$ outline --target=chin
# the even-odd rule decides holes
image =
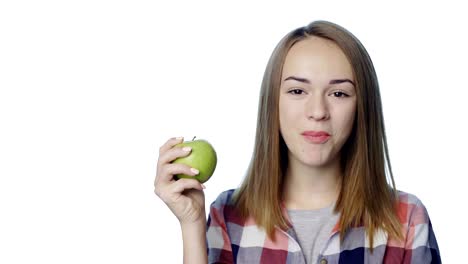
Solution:
[[[300,158],[300,162],[310,167],[320,167],[325,166],[330,163],[330,160],[327,158],[319,158],[305,157],[301,159]]]
[[[330,163],[327,161],[307,161],[303,163],[309,167],[324,167],[328,165]]]
[[[315,152],[316,153],[311,153],[308,155],[304,155],[306,153],[301,153],[303,154],[302,156],[298,157],[300,162],[310,167],[324,167],[329,165],[335,162],[337,157],[336,155],[329,155],[333,153],[325,152],[324,154],[323,152],[319,153]]]

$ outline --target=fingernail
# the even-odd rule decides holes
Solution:
[[[200,171],[194,168],[189,169],[195,174],[198,174],[199,172]]]
[[[176,137],[175,139],[178,141],[182,140],[184,138],[182,137]]]
[[[201,183],[201,187],[204,189],[206,189],[206,186],[202,184]]]
[[[191,151],[191,147],[183,147],[182,150],[186,152],[187,152]]]

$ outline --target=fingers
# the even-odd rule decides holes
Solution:
[[[169,139],[166,143],[161,146],[159,150],[159,155],[161,155],[170,149],[177,144],[182,143],[183,141],[183,137],[176,137]]]
[[[172,180],[172,175],[168,175],[166,166],[171,162],[178,157],[182,157],[188,155],[191,150],[178,147],[174,149],[174,146],[180,143],[184,139],[181,137],[179,138],[173,138],[169,139],[166,143],[161,146],[159,150],[159,155],[157,165],[157,169],[155,181],[155,187],[160,178],[164,178],[166,182]],[[173,171],[177,174],[177,170]]]
[[[173,183],[171,187],[173,193],[181,193],[185,190],[190,189],[196,189],[201,191],[206,188],[205,187],[205,186],[194,179],[189,179],[183,178],[185,179],[181,179],[176,182]]]
[[[190,154],[191,148],[173,147],[182,142],[184,138],[172,138],[160,147],[157,167],[157,171],[154,184],[155,188],[155,192],[159,197],[161,193],[174,193],[174,188],[179,194],[186,188],[203,189],[200,183],[194,179],[186,179],[193,183],[188,183],[184,180],[174,181],[173,176],[177,174],[183,174],[193,176],[197,175],[199,171],[184,164],[177,164],[169,163],[177,158],[186,156]]]
[[[173,175],[180,174],[185,174],[190,176],[194,176],[198,174],[200,172],[195,169],[190,167],[190,166],[183,164],[165,164],[161,169],[159,174],[160,180],[166,183],[171,181],[173,179]]]
[[[163,201],[167,203],[174,200],[174,197],[179,197],[185,190],[192,189],[200,190],[201,191],[206,188],[203,184],[194,179],[183,178],[177,181],[174,181],[166,185],[155,185],[155,194],[159,196]]]
[[[158,165],[164,165],[165,163],[169,163],[176,159],[177,158],[186,156],[190,154],[191,150],[191,148],[189,147],[172,147],[172,148],[160,154],[158,161]]]

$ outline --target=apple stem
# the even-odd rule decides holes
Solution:
[[[194,136],[192,140],[193,142],[195,140],[196,136]]]

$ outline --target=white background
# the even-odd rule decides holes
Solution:
[[[466,223],[466,166],[467,136],[466,119],[467,94],[466,65],[468,60],[466,30],[468,20],[461,4],[447,1],[443,4],[418,1],[375,3],[371,2],[297,1],[175,1],[170,3],[153,1],[1,1],[0,9],[0,263],[182,263],[181,235],[177,220],[153,192],[153,185],[158,149],[169,137],[178,136],[205,138],[213,144],[218,154],[218,167],[205,192],[207,206],[224,190],[237,187],[244,176],[252,151],[260,83],[268,59],[276,43],[289,31],[320,18],[343,25],[360,39],[372,57],[380,81],[389,146],[397,187],[418,196],[428,209],[445,263],[457,263],[465,257]]]

